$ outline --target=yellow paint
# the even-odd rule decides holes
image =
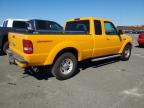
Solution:
[[[52,34],[54,35],[48,34],[23,34],[13,33],[9,33],[9,46],[12,51],[24,58],[24,60],[28,62],[28,65],[21,65],[21,64],[17,62],[17,63],[20,67],[35,66],[40,66],[49,65],[53,64],[53,62],[57,54],[62,50],[66,48],[72,48],[78,51],[78,61],[81,61],[88,58],[93,58],[101,56],[104,56],[112,54],[121,54],[124,48],[127,43],[131,43],[132,45],[132,38],[128,36],[124,35],[119,36],[117,35],[111,36],[107,36],[105,33],[104,25],[104,21],[108,21],[111,22],[110,20],[106,20],[102,18],[80,18],[80,20],[89,20],[90,22],[90,33],[87,35],[74,35]],[[22,43],[23,39],[31,40],[33,44],[33,54],[24,54],[23,49],[23,45]],[[94,20],[100,20],[102,25],[102,32],[103,32],[101,36],[95,35]],[[66,22],[73,21],[74,21],[74,19],[71,19]],[[121,42],[120,40],[121,38]]]

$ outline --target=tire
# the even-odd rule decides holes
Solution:
[[[144,47],[144,45],[140,44],[139,43],[139,47],[142,48]]]
[[[122,61],[126,61],[129,60],[130,56],[131,56],[131,52],[132,46],[130,45],[126,45],[121,55],[121,59]]]
[[[3,53],[6,54],[6,50],[7,50],[9,46],[8,42],[5,42],[3,46]]]
[[[63,53],[62,55],[57,58],[53,66],[51,71],[53,75],[54,76],[59,80],[65,80],[70,78],[75,75],[75,74],[77,71],[77,60],[75,56],[71,53],[67,52],[68,53]]]

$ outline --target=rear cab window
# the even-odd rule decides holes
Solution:
[[[82,20],[78,21],[73,21],[67,22],[65,29],[65,31],[82,31],[88,33],[90,32],[90,24],[89,20]]]
[[[104,23],[105,31],[106,35],[117,35],[118,33],[117,34],[117,29],[116,28],[112,22],[105,21]]]

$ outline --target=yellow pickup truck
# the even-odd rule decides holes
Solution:
[[[66,22],[65,30],[61,32],[52,32],[38,33],[9,33],[9,45],[10,49],[6,51],[8,56],[10,64],[16,64],[21,67],[23,68],[34,67],[45,67],[50,65],[52,74],[58,79],[60,80],[64,80],[69,78],[73,76],[75,73],[77,69],[77,65],[78,61],[83,61],[83,60],[95,58],[108,56],[115,55],[119,55],[121,56],[121,60],[127,60],[130,58],[132,46],[132,39],[131,37],[124,34],[123,34],[121,30],[117,30],[112,21],[101,18],[78,18],[74,19],[71,19]]]

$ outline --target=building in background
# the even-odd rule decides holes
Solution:
[[[144,25],[138,25],[136,26],[117,26],[117,28],[123,30],[124,33],[131,33],[138,34],[144,32]]]

